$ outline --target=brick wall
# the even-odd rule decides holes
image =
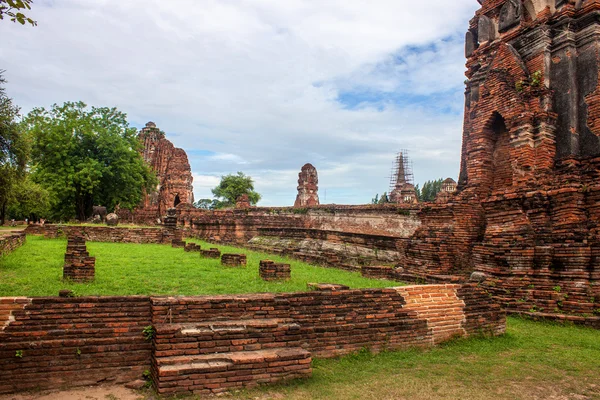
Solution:
[[[140,377],[143,371],[150,368],[151,343],[145,340],[142,333],[143,327],[151,324],[150,302],[147,297],[124,297],[38,298],[0,298],[0,394],[28,390],[76,386],[106,382],[126,382]]]
[[[327,357],[356,351],[366,346],[375,349],[388,348],[392,349],[410,346],[427,346],[455,335],[463,336],[482,333],[500,334],[504,331],[505,317],[499,306],[489,300],[489,296],[474,285],[430,285],[382,289],[347,290],[283,294],[260,294],[240,296],[212,296],[208,297],[152,298],[154,320],[179,324],[192,323],[210,320],[255,319],[287,319],[300,324],[305,348],[318,357]]]
[[[499,334],[505,331],[505,316],[498,306],[484,299],[486,295],[473,285],[433,285],[383,289],[345,290],[328,290],[304,293],[258,294],[239,296],[157,297],[0,298],[0,393],[10,393],[23,390],[56,388],[108,382],[124,382],[140,378],[143,372],[151,367],[153,356],[176,362],[180,356],[194,354],[201,356],[209,350],[216,352],[253,351],[292,347],[298,349],[294,357],[305,358],[301,351],[307,351],[318,357],[329,357],[360,350],[364,347],[396,349],[412,346],[430,346],[456,335],[465,336],[482,333]],[[143,337],[143,327],[155,325],[159,339],[153,345]]]
[[[140,228],[118,227],[95,226],[59,225],[47,224],[43,226],[39,225],[31,225],[24,231],[28,234],[43,235],[48,238],[55,238],[65,236],[71,236],[75,234],[83,236],[87,241],[125,243],[153,243],[164,244],[171,243],[173,236],[172,230],[160,228]]]
[[[7,254],[13,251],[24,244],[26,240],[26,236],[25,233],[14,233],[4,236],[0,236],[0,256]]]

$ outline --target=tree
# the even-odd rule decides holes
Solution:
[[[22,25],[25,25],[27,22],[33,26],[37,26],[37,22],[23,14],[20,10],[30,10],[31,8],[32,0],[0,0],[0,20],[3,20],[5,16],[8,16],[12,22],[18,22]]]
[[[83,102],[68,102],[61,106],[53,105],[51,109],[37,108],[28,114],[22,123],[32,139],[32,175],[34,180],[45,187],[53,200],[50,214],[53,219],[66,220],[75,217],[81,221],[91,216],[93,205],[105,205],[110,212],[118,205],[123,209],[132,209],[139,204],[145,191],[150,194],[156,186],[157,180],[155,175],[144,161],[140,153],[141,144],[137,138],[137,129],[129,127],[125,114],[115,108],[93,107],[89,110]]]
[[[430,202],[435,201],[437,194],[441,191],[443,179],[441,178],[434,181],[426,181],[423,185],[422,189],[420,189],[416,186],[417,197],[420,202]]]
[[[212,190],[213,194],[218,200],[217,208],[222,208],[235,206],[236,201],[242,194],[247,194],[251,205],[256,205],[262,196],[254,190],[254,184],[252,178],[241,172],[237,172],[237,174],[231,174],[224,176],[222,176],[219,185]]]
[[[27,139],[20,129],[17,120],[19,116],[19,108],[13,104],[11,99],[6,95],[2,85],[5,83],[0,70],[0,224],[4,223],[6,209],[13,185],[24,177],[29,151],[29,144]]]
[[[382,204],[389,203],[389,199],[387,193],[388,192],[384,192],[381,196],[378,201],[378,204]]]
[[[193,204],[196,208],[201,209],[208,210],[212,210],[216,209],[221,208],[221,203],[219,200],[215,199],[210,199],[204,198],[206,199],[200,199]]]
[[[373,199],[372,197],[371,204],[378,204],[379,200],[379,196],[377,193],[376,195]]]
[[[30,176],[26,176],[23,180],[14,185],[11,195],[8,202],[7,213],[9,217],[18,220],[28,219],[34,221],[48,217],[50,209],[50,193],[40,185],[32,181]]]

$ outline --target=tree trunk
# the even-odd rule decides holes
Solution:
[[[5,222],[6,206],[7,201],[5,200],[1,202],[3,203],[2,204],[0,208],[0,226],[4,225]]]

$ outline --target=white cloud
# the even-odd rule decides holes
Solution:
[[[220,176],[240,170],[253,177],[266,205],[290,205],[295,199],[297,174],[304,163],[312,162],[319,171],[322,201],[327,189],[327,203],[365,203],[378,192],[385,192],[393,154],[403,147],[412,150],[416,181],[458,174],[461,127],[463,54],[460,40],[477,5],[474,0],[389,1],[345,0],[170,0],[57,0],[33,4],[32,15],[40,24],[35,28],[22,27],[5,21],[0,23],[0,69],[6,69],[7,91],[24,110],[70,100],[82,100],[94,105],[118,106],[138,127],[152,119],[179,148],[216,153],[204,156],[190,153],[196,197],[209,197]],[[394,96],[348,108],[337,101],[339,94],[358,90]],[[418,104],[404,104],[401,99],[427,96]],[[414,46],[426,46],[415,52]]]

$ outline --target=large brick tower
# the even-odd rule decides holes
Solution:
[[[423,225],[407,244],[405,267],[411,273],[462,274],[478,270],[490,277],[483,284],[511,310],[590,314],[600,310],[600,0],[479,0],[481,7],[471,21],[466,37],[467,77],[461,167],[457,193],[451,197],[448,204],[421,210]]]

